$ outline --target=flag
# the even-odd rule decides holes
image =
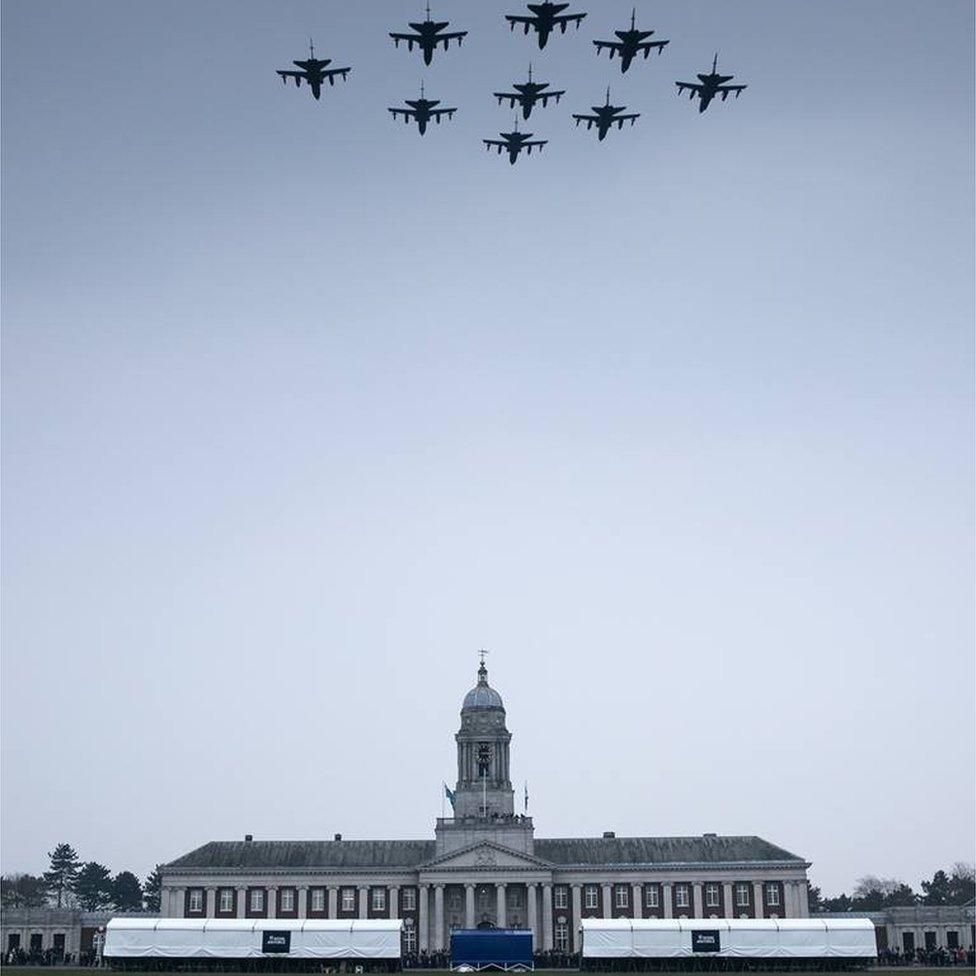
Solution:
[[[528,789],[527,785],[527,781],[525,781],[524,792],[524,812],[527,812],[529,797]]]
[[[456,800],[456,796],[455,792],[451,790],[447,787],[446,783],[443,783],[444,791],[447,798],[451,804],[452,810],[455,808]]]

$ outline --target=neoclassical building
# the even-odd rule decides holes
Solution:
[[[240,918],[404,918],[406,951],[439,951],[449,946],[449,933],[455,928],[502,927],[531,929],[537,950],[575,951],[581,917],[807,917],[807,861],[757,836],[617,837],[612,831],[595,838],[536,839],[532,817],[516,814],[510,771],[510,738],[502,696],[489,685],[487,669],[482,661],[476,686],[464,697],[456,740],[458,771],[452,818],[437,818],[433,840],[348,840],[339,835],[328,841],[212,841],[162,867],[162,914],[166,916]]]

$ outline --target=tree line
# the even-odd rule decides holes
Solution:
[[[959,862],[947,870],[940,869],[935,872],[931,880],[921,882],[921,891],[917,892],[909,885],[898,879],[884,878],[868,875],[858,879],[851,895],[844,893],[832,898],[824,898],[819,887],[809,887],[809,906],[811,914],[819,912],[876,911],[894,907],[965,905],[976,896],[976,872],[973,865]]]
[[[113,876],[107,867],[95,861],[82,862],[74,848],[69,843],[59,843],[48,855],[50,868],[41,875],[22,874],[6,875],[0,878],[0,904],[4,908],[78,907],[88,911],[106,910],[159,913],[161,881],[158,864],[143,882],[131,871],[123,870]]]

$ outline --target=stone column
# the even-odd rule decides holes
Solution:
[[[328,917],[335,920],[338,916],[338,887],[333,885],[328,887]]]
[[[298,886],[296,896],[296,913],[298,918],[303,919],[308,917],[308,911],[309,907],[308,900],[308,886]]]
[[[210,918],[215,917],[217,908],[216,899],[216,887],[207,887],[204,892],[204,916]]]
[[[724,915],[728,918],[736,918],[735,906],[733,900],[733,886],[731,882],[724,882],[722,886],[723,890],[723,895]]]
[[[543,951],[549,951],[553,949],[553,896],[551,883],[545,883],[543,886],[543,934],[542,947]]]
[[[278,885],[269,885],[267,891],[266,917],[270,919],[277,917],[277,901]]]
[[[796,917],[801,918],[809,918],[809,912],[808,883],[804,880],[795,882],[795,901],[797,909]]]
[[[465,884],[465,927],[468,929],[474,929],[475,925],[475,884]]]
[[[754,917],[758,919],[764,918],[763,901],[763,887],[761,882],[757,881],[753,883],[754,902]]]
[[[429,886],[421,884],[418,889],[418,951],[429,951],[430,947],[429,936],[429,921],[428,917],[429,907]]]
[[[642,918],[643,914],[643,885],[640,883],[632,883],[632,899],[631,914],[633,918]]]
[[[581,891],[582,887],[579,883],[571,886],[571,947],[573,952],[580,952],[580,947],[579,943],[580,939],[581,919],[582,897]]]
[[[703,887],[701,882],[694,882],[692,886],[692,918],[704,918]]]
[[[369,890],[367,886],[361,885],[357,887],[358,917],[362,920],[368,918],[369,901]]]
[[[239,885],[235,887],[235,911],[234,916],[238,918],[244,918],[246,915],[246,887]]]
[[[436,884],[434,891],[435,896],[434,919],[434,925],[435,929],[432,941],[434,951],[442,951],[444,947],[444,884]]]
[[[603,913],[603,918],[613,918],[612,889],[610,884],[604,883],[602,887]]]
[[[533,947],[537,944],[539,940],[538,923],[537,886],[534,882],[526,884],[527,902],[527,926],[533,935]]]
[[[170,888],[165,886],[161,888],[160,907],[160,911],[161,917],[170,917]]]
[[[389,888],[388,894],[389,902],[389,917],[392,919],[399,919],[399,893],[400,889],[398,885],[394,885]]]
[[[499,928],[507,928],[506,897],[506,883],[496,883],[496,926]]]
[[[662,884],[663,917],[667,919],[673,918],[673,909],[672,884],[668,882]]]

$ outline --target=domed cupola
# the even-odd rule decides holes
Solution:
[[[504,705],[500,694],[489,685],[487,669],[483,660],[478,670],[478,684],[465,695],[462,707],[462,711],[486,709],[496,709],[504,711]]]
[[[507,731],[505,709],[501,695],[489,685],[487,669],[483,657],[477,672],[478,683],[465,695],[460,713],[461,726],[455,737],[458,749],[458,778],[455,793],[455,817],[473,817],[484,819],[514,816],[514,795],[509,774],[511,734]]]

